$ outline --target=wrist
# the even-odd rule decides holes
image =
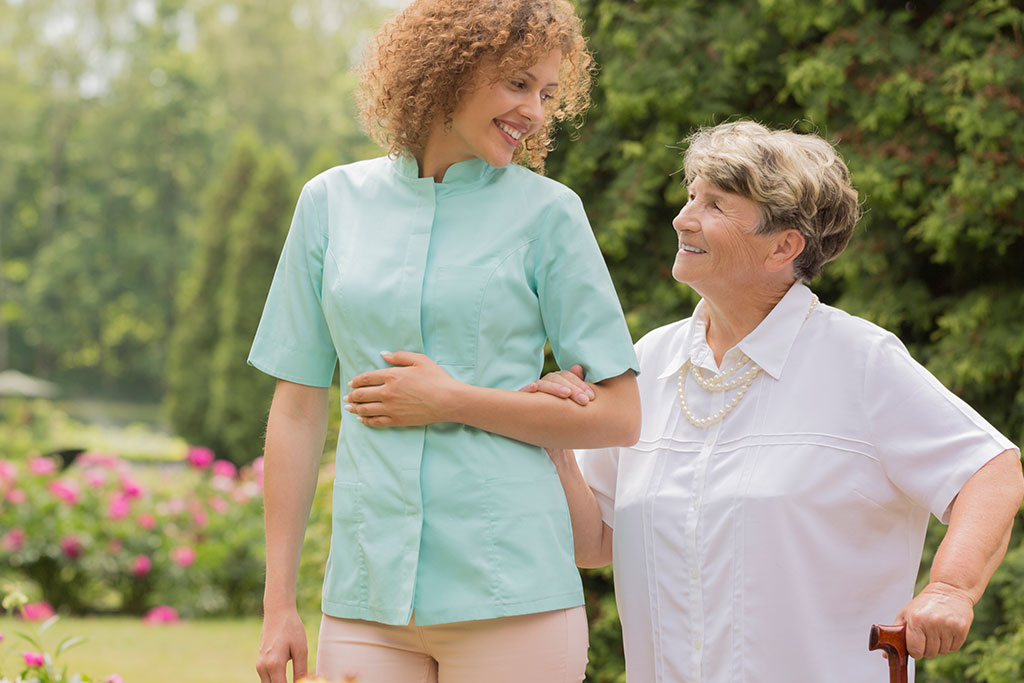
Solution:
[[[470,405],[472,398],[472,390],[476,388],[471,385],[452,379],[447,388],[443,389],[440,404],[441,409],[438,422],[444,422],[467,423],[467,415],[466,406]]]
[[[980,595],[976,595],[976,591],[961,587],[953,583],[934,578],[930,578],[929,583],[920,591],[924,593],[939,594],[950,598],[962,600],[967,602],[973,607],[980,598]]]

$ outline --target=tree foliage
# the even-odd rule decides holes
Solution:
[[[281,145],[303,165],[328,148],[337,164],[363,156],[368,148],[352,115],[350,61],[366,27],[377,24],[381,12],[372,1],[283,0],[269,4],[258,0],[113,0],[86,3],[0,0],[0,170],[0,366],[42,375],[79,390],[156,399],[163,394],[168,341],[176,325],[174,295],[196,242],[204,188],[227,161],[236,132],[247,125],[272,144]]]
[[[930,370],[1017,443],[1024,437],[1024,268],[1024,126],[1020,125],[1024,84],[1024,8],[1009,0],[924,2],[799,0],[725,0],[714,4],[692,0],[579,0],[578,5],[601,69],[592,108],[577,140],[561,139],[549,163],[550,173],[580,192],[611,269],[634,336],[690,314],[697,296],[671,279],[670,268],[677,243],[670,222],[685,200],[680,174],[680,140],[697,127],[743,117],[804,132],[816,132],[833,141],[847,161],[867,212],[845,254],[811,285],[824,300],[895,331]],[[919,680],[1019,681],[1024,642],[1018,599],[1024,585],[1024,556],[1017,533],[1011,552],[986,597],[966,655],[929,662]],[[594,680],[615,680],[616,670],[605,657],[600,669],[592,666]],[[589,578],[595,594],[602,595],[599,577]],[[591,638],[615,641],[599,631]]]

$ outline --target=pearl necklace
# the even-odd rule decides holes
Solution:
[[[689,358],[678,371],[678,395],[682,411],[692,425],[698,428],[705,428],[720,421],[733,410],[749,389],[757,375],[762,372],[762,368],[755,363],[745,354],[741,354],[740,359],[733,367],[707,378],[701,369],[692,363]],[[698,418],[690,409],[686,402],[685,387],[687,371],[693,376],[698,385],[710,392],[722,392],[738,388],[736,393],[718,412],[705,418]],[[818,297],[812,294],[811,304],[803,322],[807,320],[819,301]],[[744,373],[736,374],[748,364],[752,364]]]

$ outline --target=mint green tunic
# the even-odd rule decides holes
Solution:
[[[334,168],[310,180],[302,191],[249,358],[251,365],[278,378],[312,386],[329,387],[338,361],[343,385],[360,372],[385,367],[380,350],[424,352],[457,380],[479,386],[517,390],[540,376],[547,339],[561,368],[581,363],[589,380],[599,381],[638,367],[633,348],[612,283],[578,197],[563,185],[514,164],[498,170],[475,158],[451,166],[441,184],[419,176],[415,160],[385,157]],[[584,599],[574,559],[569,513],[556,471],[542,448],[455,423],[403,428],[370,428],[343,410],[333,497],[333,531],[321,606],[326,615],[405,625],[415,609],[416,624],[425,625],[526,614],[582,605]]]

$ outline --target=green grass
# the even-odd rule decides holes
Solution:
[[[145,625],[139,619],[117,618],[63,618],[41,636],[44,645],[51,654],[63,639],[69,636],[86,636],[89,641],[66,652],[58,661],[59,666],[68,665],[68,672],[79,672],[101,681],[111,673],[119,673],[126,683],[254,683],[258,681],[255,665],[261,625],[259,619],[205,620],[158,626]],[[10,675],[21,668],[21,651],[33,649],[14,634],[19,631],[34,635],[38,624],[21,622],[9,617],[0,617],[0,633],[4,634],[4,642],[0,644],[0,672]],[[311,673],[314,664],[319,615],[304,618],[309,639]]]

